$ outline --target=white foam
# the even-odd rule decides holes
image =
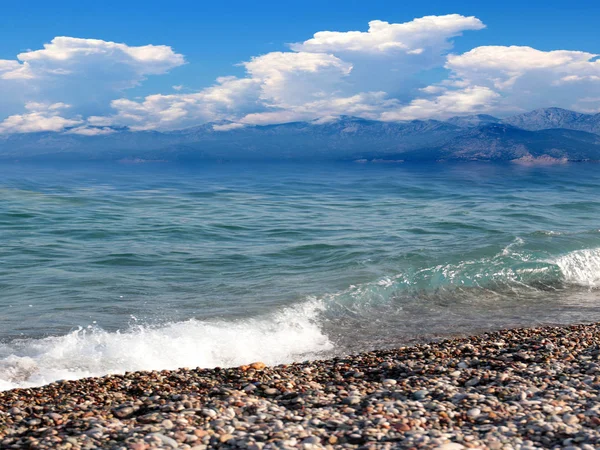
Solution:
[[[573,284],[591,287],[596,287],[600,286],[600,248],[594,249],[585,249],[571,252],[557,259],[554,263],[558,266],[562,273],[565,281]]]
[[[333,348],[332,343],[321,329],[317,321],[322,305],[314,301],[284,309],[274,314],[260,318],[235,321],[208,321],[190,320],[159,327],[137,327],[122,333],[106,331],[98,328],[80,329],[64,336],[15,341],[0,346],[0,390],[43,385],[61,379],[74,379],[140,370],[153,370],[174,369],[182,367],[231,367],[259,360],[270,365],[314,358]]]
[[[520,237],[516,237],[513,242],[504,248],[501,254],[504,256],[508,256],[514,254],[514,248],[517,247],[521,246],[524,244],[524,240]]]

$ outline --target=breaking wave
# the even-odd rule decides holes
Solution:
[[[519,238],[493,256],[470,259],[453,264],[440,264],[352,286],[343,291],[311,299],[264,316],[239,320],[204,321],[195,319],[158,326],[136,325],[125,331],[110,332],[97,327],[79,328],[66,335],[35,339],[20,339],[0,344],[0,390],[43,385],[61,379],[73,379],[139,370],[159,370],[183,367],[231,367],[259,360],[269,364],[277,364],[328,356],[335,353],[340,334],[351,340],[358,327],[371,321],[384,320],[376,314],[409,314],[401,308],[383,313],[377,307],[409,300],[425,303],[437,297],[456,302],[468,297],[471,302],[484,301],[486,296],[496,301],[503,296],[527,299],[522,293],[541,292],[600,287],[600,248],[574,250],[554,257],[525,250],[525,241]],[[336,330],[338,337],[334,336],[331,326],[337,319],[341,324]],[[411,320],[405,316],[403,325]]]
[[[321,308],[318,302],[308,302],[303,304],[287,308],[266,317],[239,321],[220,321],[206,322],[195,320],[168,324],[162,327],[136,326],[124,332],[110,332],[97,328],[80,328],[66,335],[41,339],[16,340],[8,344],[0,344],[0,390],[37,386],[63,379],[67,380],[129,371],[174,369],[182,367],[222,367],[235,366],[259,360],[269,364],[276,364],[319,357],[332,349],[332,344],[315,320]]]

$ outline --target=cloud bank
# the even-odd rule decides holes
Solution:
[[[350,115],[373,119],[393,121],[436,118],[478,113],[505,115],[539,107],[558,106],[588,112],[600,112],[600,60],[596,54],[571,50],[544,51],[525,46],[480,46],[461,54],[452,53],[453,41],[465,32],[475,32],[486,27],[478,18],[451,14],[418,18],[406,23],[369,22],[367,31],[319,31],[306,41],[289,44],[289,51],[273,52],[253,57],[242,63],[245,73],[243,77],[222,76],[213,85],[194,92],[182,86],[169,84],[168,94],[157,93],[140,98],[127,97],[128,89],[140,85],[147,77],[163,75],[186,63],[184,56],[165,45],[134,46],[95,39],[57,37],[40,49],[18,54],[14,60],[0,60],[0,133],[20,133],[42,131],[64,131],[87,135],[112,133],[110,126],[127,126],[135,130],[170,130],[212,122],[214,131],[225,131],[250,125],[330,119],[340,115]],[[440,74],[437,82],[424,86],[422,79],[430,79],[432,69]]]

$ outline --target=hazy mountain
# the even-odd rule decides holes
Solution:
[[[434,159],[441,160],[513,160],[532,157],[537,158],[544,157],[576,161],[595,160],[600,160],[600,136],[585,132],[562,129],[552,129],[536,131],[529,131],[503,124],[494,124],[471,129],[464,133],[451,139],[442,146],[434,150],[440,153]]]
[[[489,124],[500,123],[503,121],[500,119],[489,115],[481,114],[476,115],[460,116],[449,118],[446,122],[459,127],[464,128],[469,128]]]
[[[134,132],[126,128],[115,128],[111,134],[92,136],[75,135],[68,131],[5,135],[0,135],[0,160],[46,159],[51,160],[197,160],[272,159],[401,160],[507,160],[536,157],[566,158],[572,160],[600,160],[600,135],[600,114],[590,115],[554,108],[548,108],[516,116],[503,120],[487,115],[476,115],[450,118],[446,121],[420,120],[393,123],[368,120],[345,116],[326,122],[300,122],[262,126],[250,126],[222,131],[217,130],[228,123],[210,124],[169,132],[145,131]]]
[[[372,121],[350,117],[342,117],[337,120],[324,123],[299,122],[264,126],[252,126],[224,131],[216,131],[211,124],[170,132],[132,132],[128,130],[116,130],[112,134],[97,136],[82,136],[65,133],[40,133],[9,135],[0,139],[0,159],[44,158],[125,159],[228,159],[279,159],[320,158],[335,159],[346,158],[354,154],[375,149],[379,152],[394,153],[429,146],[437,146],[454,136],[460,129],[453,125],[435,120],[394,123]]]
[[[506,118],[502,122],[522,129],[534,131],[555,128],[563,128],[573,130],[577,130],[600,134],[600,114],[590,115],[554,107],[539,109],[530,112]]]

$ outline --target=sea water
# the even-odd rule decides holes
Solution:
[[[0,389],[34,386],[60,380],[137,370],[232,366],[259,360],[272,364],[326,357],[508,327],[600,321],[600,167],[592,163],[537,167],[477,163],[423,164],[289,163],[205,163],[192,166],[174,163],[40,165],[13,163],[0,166]]]

